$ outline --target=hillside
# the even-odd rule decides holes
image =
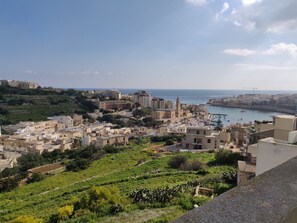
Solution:
[[[215,190],[215,194],[219,194],[224,191],[232,187],[232,184],[224,179],[222,174],[234,173],[235,169],[232,165],[214,165],[215,157],[215,153],[183,153],[188,159],[197,160],[207,166],[201,171],[182,170],[173,168],[168,165],[169,160],[176,155],[172,154],[157,154],[152,149],[158,147],[163,143],[152,143],[148,141],[131,142],[130,147],[121,152],[110,154],[99,160],[93,162],[89,168],[76,172],[63,172],[56,175],[48,177],[42,181],[22,186],[12,191],[0,194],[0,222],[6,222],[22,215],[29,215],[34,217],[43,219],[47,223],[51,217],[57,213],[60,207],[66,207],[73,204],[87,194],[92,186],[107,188],[115,187],[119,189],[120,196],[123,201],[124,209],[119,213],[113,216],[86,211],[81,212],[72,216],[68,216],[64,220],[68,222],[153,222],[166,222],[180,216],[193,207],[193,195],[195,188],[192,184],[194,182],[200,182],[204,185]],[[167,202],[163,203],[150,203],[136,202],[129,196],[133,191],[144,188],[149,190],[167,187],[172,188],[182,184],[189,185],[184,193],[178,195]],[[194,201],[202,204],[209,200],[209,197],[202,197]],[[60,222],[65,222],[60,219]]]
[[[70,91],[47,89],[33,89],[27,90],[18,88],[6,87],[0,86],[0,125],[10,124],[14,124],[23,121],[37,121],[46,120],[48,116],[61,115],[71,115],[75,113],[85,113],[88,109],[88,108],[78,104],[76,98],[80,93],[75,91]]]

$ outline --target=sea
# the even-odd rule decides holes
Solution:
[[[278,91],[244,90],[200,90],[162,89],[144,89],[150,94],[155,97],[163,98],[175,102],[176,98],[179,97],[181,102],[187,104],[205,104],[211,99],[216,98],[229,97],[236,96],[244,94],[266,94],[273,95],[278,94],[293,93],[297,93],[297,91]],[[252,110],[247,109],[231,108],[221,107],[206,105],[209,112],[213,114],[223,114],[228,115],[222,119],[223,124],[227,125],[231,123],[245,123],[254,122],[255,120],[262,121],[272,121],[273,116],[282,114],[283,113]],[[137,91],[139,89],[116,89],[125,94],[131,94]]]
[[[187,104],[205,104],[211,99],[216,98],[229,97],[236,96],[244,94],[266,94],[273,95],[278,94],[293,93],[297,92],[291,91],[278,91],[240,90],[189,90],[155,89],[146,89],[151,95],[173,101],[175,102],[176,98],[179,97],[181,102]],[[247,109],[231,108],[221,107],[206,105],[209,112],[213,114],[226,114],[227,116],[222,119],[223,124],[227,125],[231,123],[245,123],[254,122],[255,120],[264,121],[272,121],[273,116],[282,114],[283,113],[274,112],[260,111]],[[123,94],[133,93],[137,90],[134,89],[119,89]]]

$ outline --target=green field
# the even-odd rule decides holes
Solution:
[[[36,90],[30,90],[23,92],[25,90],[14,88],[8,88],[0,87],[0,124],[4,125],[12,123],[13,124],[17,123],[21,121],[37,121],[46,120],[48,116],[61,115],[72,115],[75,113],[85,112],[86,108],[82,106],[75,101],[75,95],[67,95],[66,93],[62,94],[58,92],[54,91]],[[16,93],[12,92],[16,91]]]
[[[194,171],[184,171],[173,169],[168,166],[168,162],[173,155],[168,154],[153,160],[152,152],[149,148],[156,144],[150,143],[144,143],[140,145],[131,143],[132,148],[116,154],[110,154],[99,160],[93,162],[91,166],[87,169],[79,172],[64,172],[54,176],[49,177],[42,181],[23,186],[10,192],[0,194],[0,222],[9,221],[21,215],[29,215],[40,218],[48,221],[49,217],[57,212],[58,208],[65,205],[70,204],[76,199],[82,197],[93,186],[102,186],[106,187],[115,186],[119,188],[122,196],[126,198],[127,202],[124,212],[120,213],[115,216],[97,216],[93,213],[83,217],[84,221],[75,218],[67,221],[69,222],[143,222],[148,221],[153,222],[157,219],[165,219],[169,221],[178,217],[188,212],[175,203],[170,203],[163,207],[146,208],[140,211],[138,206],[129,201],[128,194],[136,189],[145,188],[156,188],[168,186],[170,187],[219,173],[223,173],[235,169],[231,166],[214,166],[208,167],[208,174],[204,176],[198,174]],[[184,153],[191,159],[198,158],[202,163],[207,163],[214,160],[214,153]],[[139,159],[146,158],[147,162],[137,165]],[[151,172],[158,169],[158,173]]]

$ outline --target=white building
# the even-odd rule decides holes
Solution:
[[[57,121],[59,123],[65,125],[65,128],[72,128],[73,126],[73,119],[69,116],[52,116],[54,117],[49,117],[48,119]]]

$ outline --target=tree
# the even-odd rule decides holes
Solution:
[[[22,156],[18,158],[18,163],[20,171],[24,173],[25,172],[29,169],[45,164],[43,163],[45,162],[42,156],[38,153],[29,153],[27,154]]]
[[[91,161],[87,159],[83,158],[76,158],[75,160],[70,162],[66,167],[67,172],[68,171],[72,171],[76,172],[82,170],[83,170],[89,167],[91,163]]]
[[[8,177],[0,180],[0,192],[10,191],[18,187],[20,179],[19,176],[16,176],[12,177]]]

